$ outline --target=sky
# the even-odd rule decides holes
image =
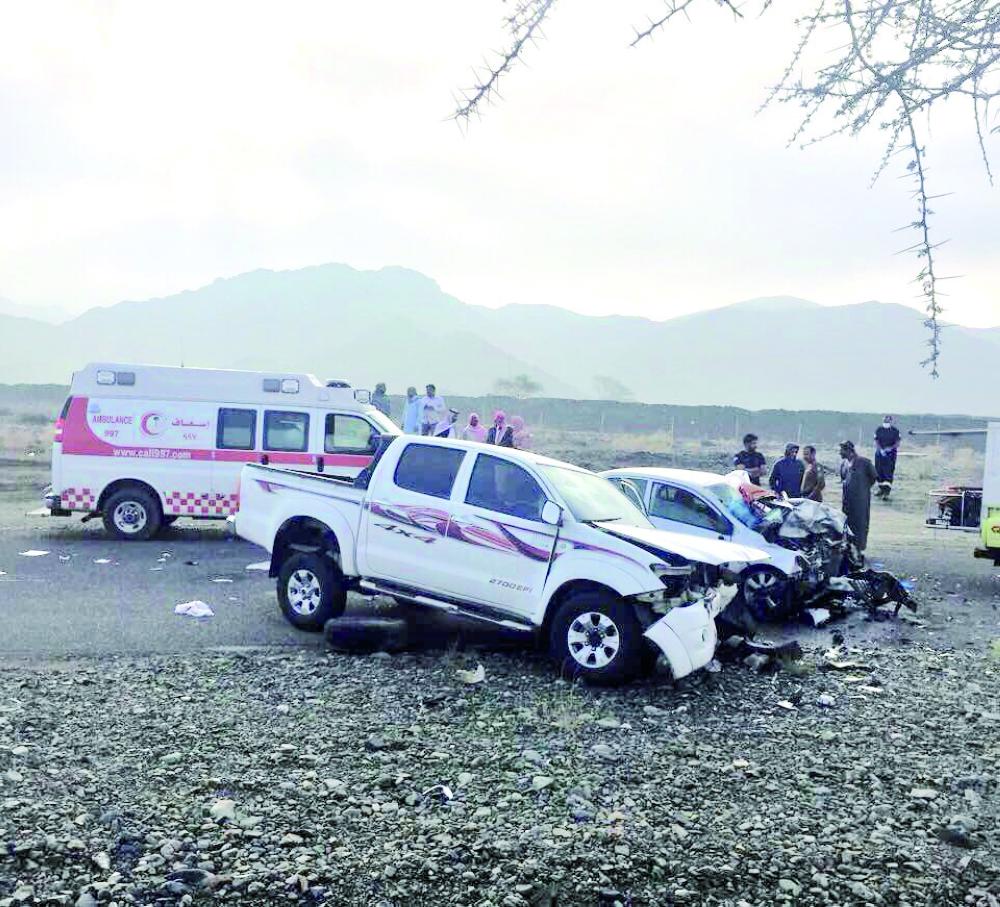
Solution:
[[[541,42],[501,84],[503,98],[463,130],[450,118],[457,92],[472,83],[472,68],[504,43],[500,0],[262,2],[107,0],[0,4],[0,296],[41,313],[46,306],[71,311],[178,292],[257,268],[288,269],[335,261],[366,269],[399,264],[432,276],[447,292],[473,304],[546,303],[590,314],[629,314],[664,319],[760,296],[795,295],[829,306],[871,300],[916,305],[916,259],[895,253],[912,240],[895,230],[915,213],[900,161],[870,187],[883,137],[841,138],[807,148],[787,147],[799,113],[787,105],[756,112],[796,44],[795,28],[780,8],[738,23],[708,0],[639,47],[628,47],[634,28],[662,8],[659,0],[577,0],[556,6]],[[1000,189],[990,187],[974,140],[972,116],[955,104],[938,111],[927,127],[932,191],[953,193],[935,203],[940,271],[949,276],[946,319],[974,326],[1000,325]],[[999,133],[988,138],[1000,168]]]

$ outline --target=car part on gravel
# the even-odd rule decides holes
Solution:
[[[338,617],[328,620],[324,626],[323,630],[326,641],[335,651],[362,654],[368,654],[379,651],[398,652],[406,649],[409,639],[409,632],[407,623],[404,619],[381,616],[367,616],[351,615]]]

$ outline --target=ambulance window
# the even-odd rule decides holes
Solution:
[[[276,451],[303,452],[308,449],[308,431],[309,417],[306,413],[274,411],[267,410],[265,414],[264,427],[264,449]]]
[[[134,386],[136,382],[136,377],[134,372],[128,371],[116,372],[116,383],[120,386]]]
[[[217,449],[254,450],[256,411],[239,409],[221,408],[219,411],[217,433]]]
[[[326,415],[325,422],[325,452],[330,453],[338,452],[367,454],[373,452],[372,436],[377,433],[371,424],[365,419],[355,416],[331,413]]]

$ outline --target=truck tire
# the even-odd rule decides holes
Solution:
[[[337,651],[361,654],[368,654],[379,651],[390,652],[398,652],[404,650],[408,643],[408,625],[404,619],[380,616],[358,615],[336,617],[326,622],[323,634],[331,648]]]
[[[311,552],[294,554],[282,563],[277,580],[277,596],[280,608],[286,619],[295,627],[310,632],[320,632],[328,621],[343,614],[346,607],[347,594],[342,575],[331,560],[320,553]]]
[[[572,594],[560,605],[552,621],[550,632],[550,652],[565,675],[584,678],[585,682],[602,685],[614,685],[626,682],[640,675],[647,664],[641,626],[631,607],[616,598],[613,594],[596,591],[585,591]]]
[[[746,568],[740,579],[740,589],[744,602],[754,619],[763,622],[778,620],[788,615],[791,611],[792,599],[792,589],[787,577],[780,571],[772,567],[754,567]]]
[[[102,520],[107,533],[116,539],[128,541],[145,541],[155,536],[162,526],[163,516],[161,505],[156,495],[140,485],[130,485],[113,492],[105,501],[102,507]]]

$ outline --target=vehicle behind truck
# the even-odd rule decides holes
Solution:
[[[642,673],[662,652],[676,678],[691,673],[711,661],[717,641],[714,619],[732,595],[722,581],[750,564],[767,561],[766,553],[729,542],[688,537],[655,529],[637,507],[597,474],[529,452],[445,439],[398,437],[383,441],[372,463],[353,481],[259,465],[244,466],[235,529],[240,536],[269,550],[280,608],[292,625],[315,632],[344,612],[348,591],[388,595],[400,602],[437,609],[495,624],[544,642],[560,664],[590,681],[621,682]]]
[[[354,390],[344,381],[322,382],[311,375],[102,363],[91,363],[73,375],[70,392],[56,425],[52,459],[52,482],[44,501],[54,517],[83,513],[86,519],[100,516],[113,538],[144,541],[178,518],[224,519],[238,509],[240,471],[246,462],[279,464],[303,471],[354,477],[370,462],[377,437],[397,430],[390,420],[368,403],[368,391]]]

